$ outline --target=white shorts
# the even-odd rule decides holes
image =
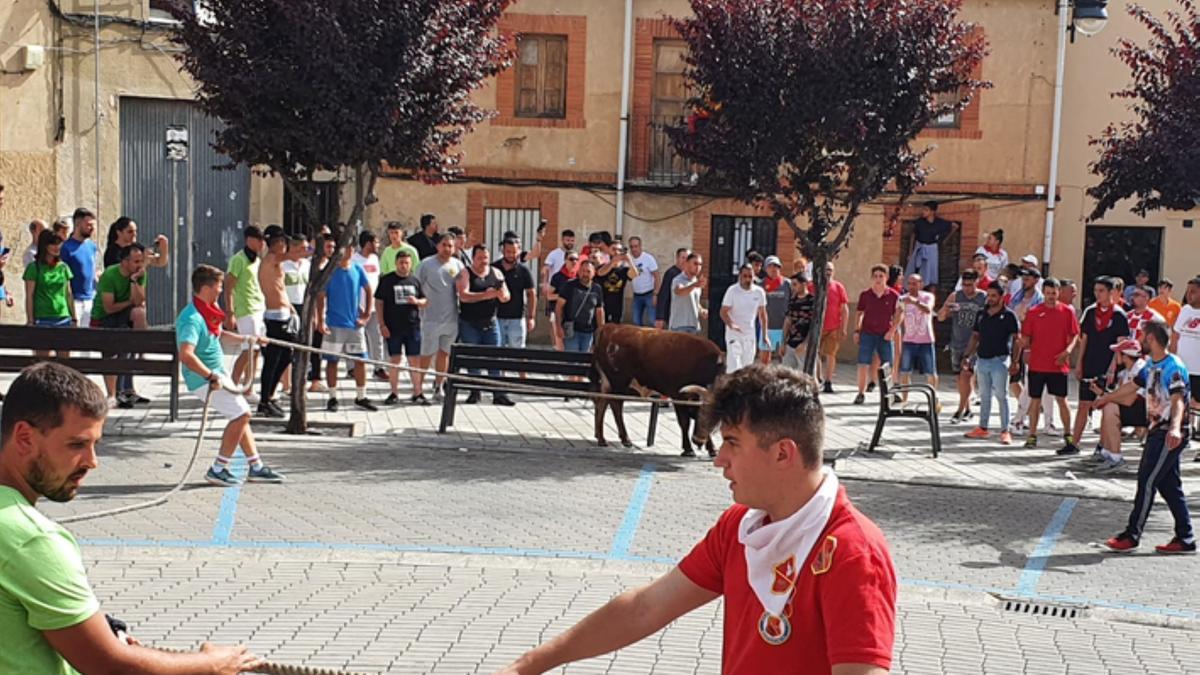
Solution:
[[[727,373],[731,373],[753,364],[757,352],[754,335],[747,335],[735,333],[727,330],[726,337],[727,354],[726,359]]]
[[[264,318],[261,313],[237,318],[237,333],[244,336],[266,337],[266,332]],[[252,348],[257,351],[260,348],[256,342],[243,342],[239,349],[239,353]]]
[[[222,388],[213,391],[209,403],[210,411],[214,411],[229,420],[234,420],[251,413],[251,408],[242,394],[234,394]],[[189,392],[203,403],[208,396],[209,386],[204,386]]]
[[[91,324],[91,316],[94,300],[73,300],[77,322],[77,326],[81,328],[89,328]]]

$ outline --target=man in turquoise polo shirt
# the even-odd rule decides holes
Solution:
[[[40,496],[59,503],[73,500],[85,476],[98,466],[96,451],[108,409],[103,391],[81,374],[55,362],[42,362],[25,369],[10,387],[0,418],[0,645],[0,673],[26,673],[42,675],[71,675],[75,673],[152,673],[156,674],[253,672],[262,662],[244,647],[221,647],[206,643],[197,654],[167,653],[144,647],[131,638],[117,638],[87,580],[80,549],[70,532],[34,508]]]

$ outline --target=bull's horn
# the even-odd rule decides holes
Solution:
[[[707,394],[707,389],[699,385],[688,385],[680,389],[680,394],[693,394],[702,397]]]

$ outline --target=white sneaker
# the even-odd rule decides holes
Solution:
[[[1126,465],[1126,461],[1123,456],[1118,456],[1114,459],[1105,459],[1104,463],[1096,469],[1097,473],[1106,474],[1114,473],[1118,472]]]
[[[110,410],[117,408],[117,401],[115,397],[110,397],[106,399],[107,408]]]
[[[257,405],[260,401],[260,397],[252,392],[246,392],[244,395],[246,402],[251,405]]]

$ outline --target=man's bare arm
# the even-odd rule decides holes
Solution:
[[[610,601],[561,635],[525,654],[505,670],[501,671],[504,675],[531,675],[545,672],[560,665],[604,654],[636,642],[656,632],[673,620],[715,599],[718,595],[695,584],[676,567],[669,573],[645,586],[625,592]]]
[[[250,672],[261,665],[261,660],[247,651],[246,647],[222,647],[206,644],[199,653],[175,654],[122,643],[112,632],[104,615],[98,612],[85,621],[70,628],[42,632],[49,644],[77,670],[88,675],[193,675],[197,673],[210,673],[223,675]]]

